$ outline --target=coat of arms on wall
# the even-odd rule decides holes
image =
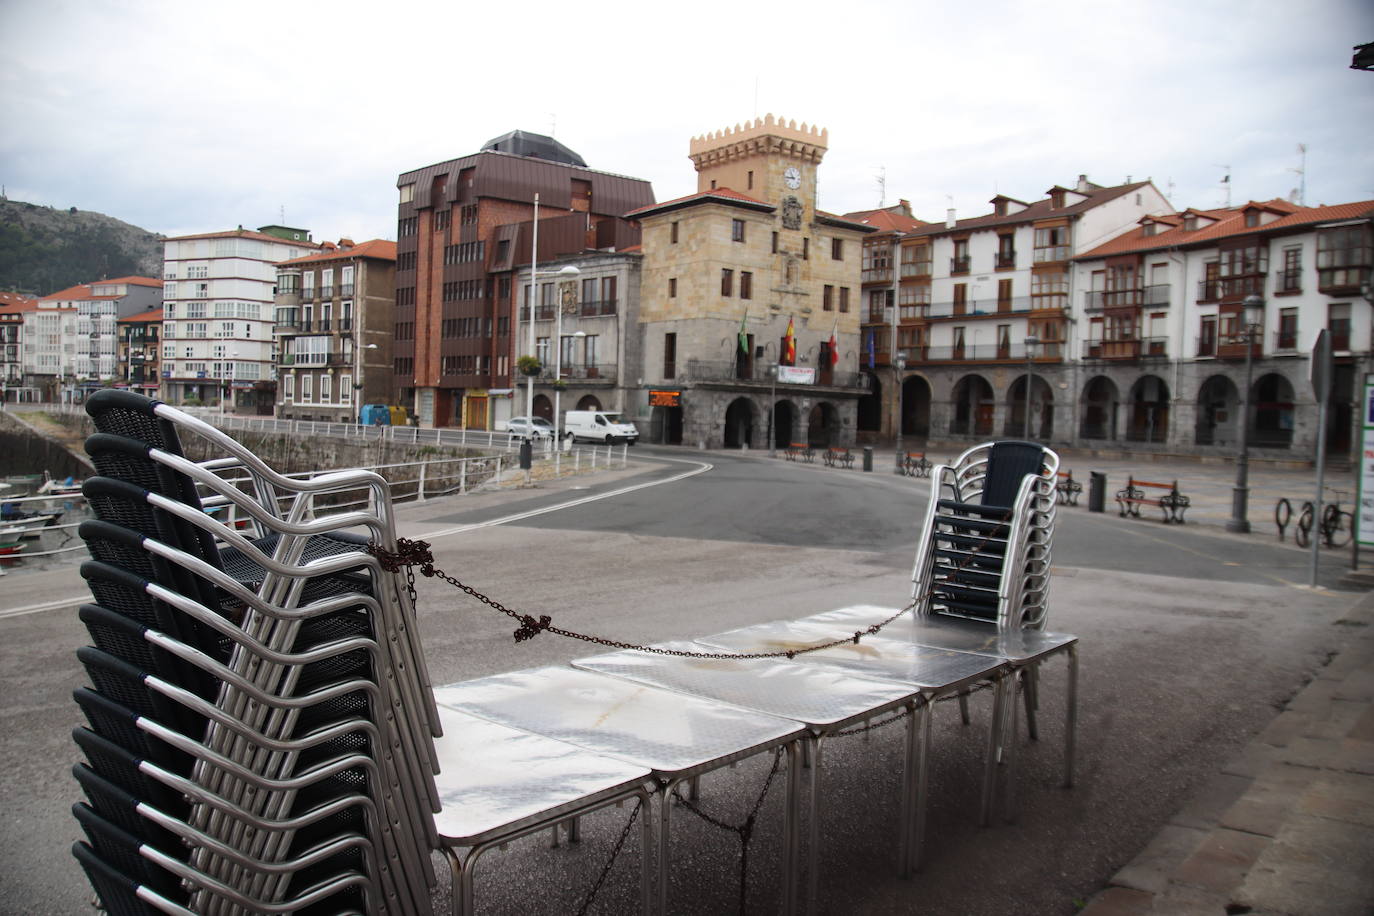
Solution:
[[[800,229],[803,210],[801,202],[794,196],[789,196],[783,200],[782,211],[782,224],[785,229],[794,230]]]

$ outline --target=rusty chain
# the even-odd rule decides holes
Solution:
[[[800,655],[848,644],[858,645],[864,635],[874,635],[931,596],[933,587],[881,621],[845,637],[794,649],[750,653],[694,651],[664,648],[621,641],[577,632],[554,626],[549,615],[534,616],[513,610],[437,568],[428,541],[397,538],[395,552],[390,551],[370,541],[366,551],[375,557],[383,570],[395,573],[405,572],[411,605],[417,604],[414,571],[417,567],[423,576],[444,581],[478,601],[520,623],[513,635],[516,642],[526,641],[544,632],[614,649],[631,650],[665,656],[710,659],[733,659],[794,658]],[[968,566],[992,539],[985,535],[962,563],[950,570],[956,573]],[[996,522],[1007,523],[1012,515],[1008,513]]]
[[[590,907],[612,868],[618,858],[644,803],[642,799],[636,799],[635,805],[621,833],[595,882],[588,892],[577,911],[577,916],[584,916]],[[651,852],[647,849],[643,849],[641,855],[648,856]]]
[[[673,788],[672,799],[706,823],[719,829],[735,833],[739,838],[741,845],[739,896],[739,913],[744,914],[746,910],[749,846],[758,815],[764,801],[778,772],[783,749],[778,747],[774,752],[773,763],[760,791],[749,813],[740,825],[729,824],[709,814],[680,794],[680,784]]]

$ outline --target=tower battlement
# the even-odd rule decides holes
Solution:
[[[828,130],[812,125],[775,117],[770,113],[762,117],[690,139],[689,154],[698,171],[711,164],[752,154],[769,153],[780,153],[789,158],[818,163],[828,148]]]

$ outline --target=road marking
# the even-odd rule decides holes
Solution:
[[[88,594],[70,599],[61,599],[23,607],[8,609],[0,612],[0,619],[25,615],[50,610],[55,610],[68,607],[76,607],[93,599]]]
[[[476,523],[426,533],[422,536],[427,539],[450,536],[510,523],[620,495],[651,487],[675,482],[702,474],[714,468],[711,463],[688,461],[682,459],[662,458],[661,460],[696,465],[692,469],[671,477],[637,484],[599,494],[586,496],[538,509],[531,510]]]

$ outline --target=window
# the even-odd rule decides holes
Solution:
[[[721,289],[720,293],[722,297],[729,297],[733,295],[733,281],[734,271],[731,269],[722,269],[721,276]]]
[[[1284,308],[1279,311],[1279,325],[1277,333],[1276,348],[1280,350],[1293,350],[1297,349],[1298,329],[1298,308]]]
[[[1217,315],[1201,316],[1200,332],[1198,342],[1198,356],[1215,356],[1217,352]]]
[[[193,295],[198,298],[204,298],[208,297],[208,283],[197,283],[193,285]]]
[[[732,241],[741,243],[745,241],[745,222],[741,219],[732,219],[731,237]]]
[[[771,235],[771,253],[778,253],[779,238],[779,234],[777,231],[773,231]]]
[[[1322,292],[1348,290],[1355,291],[1371,277],[1371,268],[1374,264],[1374,242],[1369,225],[1352,225],[1319,230],[1317,253],[1318,287]]]
[[[1068,226],[1056,226],[1039,228],[1035,229],[1033,262],[1038,263],[1066,260],[1069,254],[1069,231]]]
[[[833,311],[834,307],[834,285],[825,285],[823,288],[823,311]]]
[[[954,240],[954,254],[951,260],[950,273],[968,273],[970,266],[969,243],[967,239]]]
[[[832,260],[843,260],[843,240],[839,238],[832,239],[831,252]]]
[[[313,402],[313,376],[307,373],[300,376],[300,387],[301,393],[300,400],[303,402]]]
[[[1259,212],[1255,210],[1250,210],[1245,213],[1245,226],[1251,228],[1259,226]]]
[[[968,284],[964,283],[956,283],[953,287],[953,315],[962,315],[966,313],[967,307],[967,300]]]
[[[850,309],[850,288],[846,287],[840,287],[839,311],[846,314]]]
[[[1282,249],[1283,261],[1283,267],[1277,274],[1275,278],[1275,294],[1301,292],[1301,258],[1302,250],[1301,246],[1290,246]]]
[[[676,352],[676,333],[667,333],[664,335],[663,368],[663,379],[671,379],[675,377]]]
[[[320,377],[320,384],[319,391],[321,403],[328,403],[332,401],[332,380],[330,375],[326,374]]]
[[[354,293],[354,283],[355,267],[352,265],[341,267],[341,276],[340,281],[341,285],[340,294],[343,296],[352,296]]]
[[[805,260],[809,260],[809,238],[804,236],[803,240],[802,259]]]
[[[754,171],[750,169],[747,173],[747,185],[746,190],[752,190],[754,185]]]
[[[916,245],[904,245],[901,249],[901,277],[927,276],[931,275],[931,265],[932,261],[931,246],[927,244],[920,244]]]
[[[574,345],[576,338],[571,335],[565,335],[560,338],[559,344],[560,348],[559,358],[560,364],[560,373],[567,370],[568,367],[575,365]]]
[[[672,244],[677,244],[679,240],[679,223],[675,221],[671,223],[670,232],[670,239]]]
[[[403,204],[412,202],[414,199],[414,194],[415,184],[410,184],[399,186],[399,202]]]
[[[316,275],[314,271],[308,271],[302,275],[301,279],[302,283],[302,296],[306,298],[314,298],[316,281]]]
[[[998,248],[995,267],[999,269],[1010,269],[1016,267],[1016,260],[1013,234],[998,235]]]
[[[1331,346],[1334,351],[1349,351],[1351,340],[1351,307],[1349,303],[1333,303],[1328,306],[1328,322],[1327,326],[1331,342]]]
[[[587,335],[584,340],[584,365],[589,369],[595,368],[598,364],[598,347],[599,335]],[[591,373],[587,374],[591,377]]]
[[[601,277],[600,284],[600,315],[612,315],[616,313],[617,299],[617,276]]]
[[[551,361],[550,338],[546,337],[539,337],[536,341],[536,350],[535,354],[541,365],[547,365]]]
[[[998,283],[997,304],[999,312],[1008,312],[1012,310],[1012,289],[1013,281],[1010,279],[1000,279]]]
[[[740,277],[740,299],[752,299],[752,272],[746,272],[742,271]]]
[[[673,277],[668,279],[668,294],[669,298],[676,298],[677,294],[677,278]]]

